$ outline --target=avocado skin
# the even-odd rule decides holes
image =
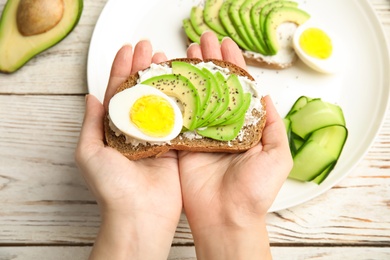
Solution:
[[[72,23],[66,25],[65,30],[58,30],[58,33],[52,34],[58,25],[46,32],[38,35],[30,36],[23,36],[17,28],[16,21],[16,11],[19,4],[20,0],[8,0],[4,7],[4,9],[0,19],[0,73],[12,73],[16,71],[26,64],[27,62],[40,53],[50,48],[60,42],[74,29],[81,17],[83,9],[83,0],[63,0],[66,2],[74,3],[74,6],[77,10],[77,12],[69,11],[65,10],[59,25],[63,19]],[[19,41],[23,45],[22,49],[18,47]],[[11,55],[16,53],[23,53],[23,55]],[[72,16],[71,19],[66,19],[66,16]],[[6,32],[11,26],[13,30]],[[20,56],[16,58],[8,58],[13,56]]]

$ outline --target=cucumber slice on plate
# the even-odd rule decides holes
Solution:
[[[287,133],[289,140],[290,150],[293,157],[294,163],[293,169],[290,173],[289,178],[301,181],[312,181],[318,184],[323,182],[336,165],[346,141],[348,135],[348,131],[345,125],[345,120],[342,110],[339,106],[325,102],[318,98],[314,99],[309,97],[301,96],[294,104],[284,119]]]
[[[330,154],[322,147],[318,143],[314,141],[310,140],[305,143],[293,158],[294,163],[291,171],[288,178],[290,178],[302,181],[311,181],[323,172],[330,165],[336,161],[336,158]]]
[[[345,125],[345,121],[343,113],[340,107],[326,102],[324,102],[320,99],[314,99],[298,110],[292,114],[290,116],[292,132],[305,139],[309,134],[315,130],[326,126],[333,125]]]

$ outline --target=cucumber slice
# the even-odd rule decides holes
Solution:
[[[320,184],[322,183],[333,169],[335,166],[337,162],[336,160],[333,164],[332,164],[327,168],[319,175],[314,179],[311,181],[319,185]]]
[[[286,130],[289,140],[290,150],[294,161],[294,165],[289,177],[301,181],[311,181],[317,184],[322,183],[334,168],[342,151],[346,141],[348,134],[343,113],[340,107],[323,101],[318,98],[313,99],[305,96],[301,96],[296,101],[284,119]]]
[[[322,147],[316,142],[312,140],[308,140],[301,148],[293,158],[293,167],[289,175],[289,179],[290,178],[302,181],[311,181],[319,175],[332,164],[338,159],[327,152],[327,150]]]
[[[316,142],[328,152],[328,153],[337,158],[340,156],[343,147],[347,138],[348,132],[345,126],[337,125],[332,125],[319,129],[312,133],[308,140],[311,140]]]
[[[341,108],[337,106],[323,101],[319,99],[315,99],[308,103],[299,110],[292,114],[290,116],[292,132],[305,139],[310,133],[320,128],[331,125],[345,125],[345,120]]]
[[[285,124],[286,131],[288,134],[291,133],[291,120],[290,120],[286,117],[287,118],[283,118],[284,126]]]
[[[291,132],[290,135],[290,149],[293,156],[294,156],[301,147],[305,142],[305,140],[295,134]]]
[[[334,167],[341,153],[347,137],[347,130],[344,126],[334,125],[319,129],[313,132],[307,140],[296,153],[294,156],[294,165],[289,177],[303,181],[310,181],[315,180],[315,183],[321,183],[327,176]],[[295,139],[296,141],[300,139]]]
[[[300,96],[302,97],[299,97],[292,107],[289,112],[286,116],[287,118],[291,116],[294,113],[299,110],[303,107],[309,102],[314,99],[310,98],[309,98],[305,96]]]

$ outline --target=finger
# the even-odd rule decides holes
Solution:
[[[217,59],[221,60],[222,58],[221,50],[218,38],[217,37],[214,32],[208,31],[204,33],[203,33],[200,40],[200,43],[203,59]]]
[[[106,90],[103,104],[105,109],[107,109],[109,101],[114,94],[117,88],[121,83],[125,81],[130,74],[131,69],[132,65],[133,54],[131,45],[124,45],[117,53],[114,59],[111,69],[108,85]]]
[[[133,57],[133,62],[132,67],[131,74],[134,74],[141,70],[143,70],[149,67],[152,61],[152,46],[149,40],[140,40],[135,47]]]
[[[82,126],[80,136],[79,144],[81,147],[86,146],[93,144],[100,146],[104,146],[103,139],[104,134],[103,125],[103,121],[105,113],[104,107],[102,105],[95,96],[89,94],[86,97],[86,109]]]
[[[242,68],[246,69],[246,65],[242,52],[237,45],[233,40],[227,37],[225,38],[224,38],[221,44],[221,51],[223,59],[237,65]]]
[[[162,52],[157,52],[153,55],[152,59],[152,63],[158,63],[156,64],[167,61],[167,59],[166,55]]]
[[[277,111],[270,97],[265,95],[264,99],[266,104],[266,122],[262,138],[263,150],[265,151],[270,150],[276,148],[284,149],[289,151],[288,146],[289,146],[286,132],[284,123]]]
[[[199,44],[195,43],[193,43],[188,47],[187,52],[187,57],[190,58],[194,58],[203,59],[202,54],[202,52]]]

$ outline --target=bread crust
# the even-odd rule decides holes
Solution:
[[[257,67],[265,68],[275,70],[280,70],[285,69],[290,67],[294,64],[297,59],[297,55],[294,55],[290,62],[282,63],[272,62],[268,62],[260,57],[256,57],[252,54],[251,53],[246,51],[242,51],[243,56],[247,64],[250,65]]]
[[[135,146],[126,142],[126,137],[122,135],[116,136],[115,132],[111,129],[108,115],[108,111],[104,120],[105,140],[107,145],[117,150],[131,160],[136,160],[149,157],[158,157],[170,150],[181,150],[199,152],[217,152],[236,153],[245,151],[258,144],[261,138],[266,119],[265,110],[265,102],[262,97],[260,101],[264,110],[260,112],[256,110],[252,111],[253,115],[261,119],[256,123],[258,124],[246,126],[243,129],[244,135],[241,141],[237,138],[231,141],[219,141],[209,138],[204,137],[201,139],[189,139],[182,134],[170,141],[170,144],[154,145],[148,143]],[[253,77],[245,70],[229,62],[218,60],[211,59],[207,60],[204,60],[205,63],[210,61],[219,66],[224,68],[228,68],[230,72],[241,76],[245,76],[254,81]],[[131,75],[131,76],[117,88],[116,94],[117,93],[133,86],[136,85],[139,78],[138,74]],[[183,59],[176,59],[167,61],[162,63],[171,66],[172,61],[182,61],[194,64],[196,64],[203,61],[201,59],[195,59],[185,58]]]

